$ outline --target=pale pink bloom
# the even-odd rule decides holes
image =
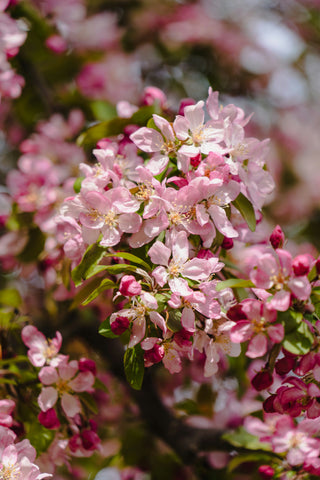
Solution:
[[[311,286],[307,276],[294,276],[292,266],[292,256],[288,251],[278,248],[275,252],[262,254],[256,263],[256,268],[250,272],[250,280],[260,289],[270,290],[274,295],[272,299],[267,303],[267,308],[273,309],[281,311],[285,311],[289,308],[291,301],[291,293],[298,299],[304,301],[308,299],[311,293]]]
[[[172,250],[157,240],[148,252],[152,262],[162,266],[156,267],[152,274],[161,287],[168,283],[172,292],[185,296],[192,294],[192,291],[188,285],[187,281],[182,277],[186,277],[198,281],[202,281],[207,280],[211,273],[213,273],[218,263],[218,259],[214,258],[207,260],[196,258],[189,260],[189,244],[186,232],[182,231],[175,235],[172,244]],[[172,258],[169,262],[169,260],[172,253]]]
[[[80,261],[85,251],[86,247],[82,236],[82,232],[81,228],[74,218],[66,216],[60,216],[56,217],[57,226],[56,235],[57,240],[62,244],[66,256],[72,260],[76,262]]]
[[[266,354],[268,346],[267,336],[275,343],[279,343],[283,340],[284,334],[284,328],[282,324],[274,324],[277,318],[277,310],[267,309],[264,303],[254,299],[246,299],[241,303],[242,307],[242,311],[246,319],[239,320],[232,328],[230,334],[231,340],[236,343],[241,343],[250,340],[247,348],[246,355],[251,358],[257,358]]]
[[[203,109],[204,105],[204,101],[200,101],[195,105],[189,105],[184,108],[184,116],[177,116],[174,121],[173,126],[177,136],[177,138],[185,143],[179,150],[180,153],[192,157],[196,156],[199,153],[207,154],[211,152],[223,153],[228,151],[220,145],[224,137],[224,133],[223,124],[215,122],[211,120],[205,123],[204,120],[205,114]]]
[[[0,426],[0,478],[7,479],[23,478],[23,480],[40,480],[44,478],[53,476],[47,473],[41,474],[38,466],[33,463],[36,457],[36,450],[31,446],[30,441],[26,439],[18,443],[13,443],[16,436],[11,430]]]
[[[169,154],[176,153],[176,142],[174,130],[168,121],[158,115],[154,114],[153,119],[155,124],[160,130],[160,132],[152,128],[143,127],[135,131],[130,137],[130,138],[138,148],[145,152],[154,154],[147,164],[147,168],[151,171],[153,175],[158,175],[165,169],[169,161]]]
[[[44,386],[38,398],[38,402],[41,410],[45,412],[54,406],[60,397],[62,408],[67,417],[72,417],[81,412],[81,404],[79,398],[73,393],[87,392],[91,392],[95,379],[94,375],[89,371],[79,372],[79,366],[78,362],[74,360],[68,363],[67,359],[59,364],[57,369],[50,366],[43,367],[39,373],[39,379]]]
[[[15,407],[15,403],[13,400],[9,399],[2,399],[4,400],[0,400],[0,426],[9,427],[11,427],[13,422],[12,415],[11,415]]]
[[[77,196],[66,199],[65,203],[62,208],[62,213],[77,218],[82,226],[82,233],[85,242],[89,244],[96,242],[102,233],[102,239],[100,244],[104,246],[115,246],[120,240],[123,232],[130,233],[134,233],[139,230],[141,223],[141,217],[136,213],[140,204],[130,193],[125,187],[117,187],[102,193],[95,191],[90,191],[83,194],[81,193]]]
[[[127,318],[132,323],[130,340],[128,346],[132,347],[139,343],[144,338],[146,331],[146,315],[148,315],[151,321],[165,333],[167,330],[166,324],[164,318],[157,312],[158,304],[156,298],[150,293],[143,291],[140,296],[140,298],[132,297],[132,303],[131,308],[121,310],[112,314],[110,317],[110,324],[112,329],[112,323],[117,322],[117,317]]]
[[[46,364],[49,364],[53,367],[57,366],[66,356],[58,354],[62,344],[62,336],[60,332],[56,331],[56,338],[48,339],[35,327],[31,325],[27,325],[22,330],[21,334],[24,344],[29,347],[28,354],[29,359],[32,364],[37,367],[41,367]]]
[[[303,421],[296,427],[294,424],[292,419],[288,416],[284,416],[276,423],[276,429],[271,439],[272,446],[275,453],[286,453],[286,458],[289,464],[293,466],[302,465],[305,461],[309,461],[318,457],[320,453],[320,440],[316,438],[312,438],[308,433],[308,429],[306,429]]]

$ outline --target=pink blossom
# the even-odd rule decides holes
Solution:
[[[2,399],[4,400],[0,400],[0,426],[8,427],[12,427],[13,420],[11,415],[15,407],[15,403],[13,400],[9,399]]]
[[[60,332],[56,332],[56,337],[48,340],[37,328],[31,325],[27,325],[22,330],[21,334],[24,344],[29,347],[28,354],[29,359],[32,364],[37,367],[41,367],[47,363],[54,367],[58,365],[62,360],[66,358],[64,355],[58,354],[62,344],[62,336]]]
[[[119,291],[122,295],[127,296],[132,296],[139,295],[141,292],[142,288],[140,283],[136,281],[135,277],[132,275],[124,275],[121,279],[119,287]]]
[[[38,375],[41,382],[44,386],[38,398],[39,406],[43,412],[46,412],[55,405],[60,396],[62,408],[67,417],[72,417],[81,412],[81,405],[78,397],[73,393],[86,392],[91,392],[95,378],[91,371],[79,372],[79,367],[78,362],[74,360],[68,363],[64,361],[59,364],[57,369],[51,366],[43,367]]]

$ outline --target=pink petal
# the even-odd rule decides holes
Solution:
[[[150,257],[153,264],[168,266],[169,259],[172,251],[161,242],[160,241],[156,241],[153,246],[149,249],[148,254]]]
[[[284,328],[282,324],[278,324],[274,325],[270,325],[267,329],[268,336],[269,336],[271,340],[275,343],[279,343],[283,340],[284,336]]]
[[[185,308],[184,308],[182,313],[181,320],[182,325],[186,330],[190,332],[194,332],[195,330],[195,315],[192,309],[187,307]]]
[[[208,209],[209,212],[213,221],[214,221],[216,228],[223,234],[229,238],[233,238],[238,237],[238,232],[234,229],[232,225],[228,219],[226,213],[224,209],[216,205],[211,205]]]
[[[81,372],[77,375],[75,379],[71,380],[68,384],[72,389],[73,391],[78,392],[90,391],[91,390],[95,380],[95,378],[91,371],[87,371],[85,372]]]
[[[62,408],[67,416],[72,418],[76,415],[81,412],[81,406],[79,398],[76,396],[71,395],[67,393],[64,393],[61,398],[61,404]]]
[[[44,387],[38,397],[38,403],[42,411],[46,411],[54,406],[58,398],[58,394],[56,389],[52,387]]]
[[[130,139],[135,143],[135,145],[143,151],[150,153],[151,152],[158,152],[163,148],[164,140],[162,136],[159,132],[154,129],[149,128],[145,127],[142,127],[130,135]]]
[[[50,366],[46,366],[41,369],[39,373],[39,379],[42,384],[46,385],[50,385],[54,383],[57,383],[59,379],[59,376],[55,368],[54,368]]]
[[[261,333],[259,333],[259,334],[253,337],[249,344],[246,354],[249,358],[256,358],[264,355],[267,351],[267,339],[265,335]]]
[[[152,322],[157,326],[165,333],[166,333],[167,329],[166,324],[164,319],[159,313],[154,311],[150,311],[149,314],[149,316]]]
[[[142,221],[141,217],[138,214],[134,213],[126,213],[128,214],[123,214],[119,216],[118,220],[119,222],[119,226],[122,231],[128,233],[135,233],[139,231]]]
[[[308,299],[311,293],[311,286],[309,281],[307,277],[305,276],[298,276],[300,277],[291,278],[288,282],[288,286],[291,290],[294,295],[300,300],[304,300],[303,301]]]

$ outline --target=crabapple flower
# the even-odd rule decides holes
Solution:
[[[22,330],[21,335],[24,343],[29,349],[27,354],[31,364],[37,367],[41,367],[48,363],[52,367],[56,367],[62,360],[67,358],[66,356],[58,353],[62,344],[62,337],[61,333],[57,331],[55,337],[51,339],[47,339],[37,328],[31,325],[27,325]]]
[[[157,241],[154,244],[149,250],[148,254],[154,264],[161,264],[152,273],[157,282],[161,287],[168,283],[172,292],[185,296],[191,295],[193,292],[188,285],[188,281],[180,277],[180,275],[196,281],[207,280],[210,275],[215,271],[218,265],[218,259],[214,257],[207,260],[196,258],[189,260],[189,244],[186,232],[182,231],[175,235],[172,241],[172,250],[161,242]],[[169,260],[172,252],[172,258],[169,262]]]
[[[267,336],[275,343],[280,343],[284,337],[284,328],[282,324],[275,324],[277,317],[277,310],[267,309],[265,304],[259,300],[251,299],[246,299],[241,304],[241,311],[246,318],[238,321],[232,328],[230,334],[231,340],[236,343],[241,343],[250,340],[246,353],[247,356],[251,358],[255,358],[266,355],[268,345]]]
[[[77,414],[81,412],[81,406],[79,398],[74,393],[91,392],[95,379],[94,375],[89,371],[79,372],[79,363],[75,360],[68,362],[65,360],[58,365],[57,369],[50,366],[43,367],[39,373],[39,379],[44,386],[38,398],[39,406],[43,412],[46,412],[56,404],[58,398],[60,398],[62,408],[66,416],[72,418]]]
[[[36,451],[27,439],[17,443],[14,443],[16,436],[11,430],[0,426],[0,478],[4,480],[16,479],[31,480],[40,480],[43,478],[52,477],[52,475],[45,473],[41,474],[38,466],[33,463],[36,457]]]
[[[11,415],[15,407],[15,403],[13,400],[9,399],[2,399],[4,400],[0,400],[0,426],[8,427],[12,427],[13,420]]]

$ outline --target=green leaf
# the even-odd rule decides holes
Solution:
[[[22,301],[21,297],[18,291],[15,289],[8,288],[0,291],[0,304],[8,306],[15,308],[17,308],[21,305]]]
[[[246,431],[243,427],[239,427],[236,431],[224,434],[221,438],[237,448],[242,447],[251,450],[263,450],[270,451],[270,444],[260,442],[258,438]]]
[[[231,202],[234,206],[240,213],[244,219],[247,223],[251,231],[255,231],[256,227],[256,221],[254,209],[250,201],[241,193],[240,193],[237,198],[233,201]]]
[[[267,454],[255,453],[249,453],[251,454],[242,455],[238,455],[232,458],[228,463],[227,469],[228,473],[232,472],[238,467],[244,463],[252,463],[252,462],[269,465],[271,460],[279,462],[281,461],[275,457],[276,456],[272,457],[271,454],[265,453]]]
[[[220,291],[226,288],[252,288],[256,286],[251,282],[252,281],[246,279],[230,278],[230,279],[219,282],[216,286],[216,291]]]
[[[78,177],[75,181],[73,185],[73,188],[76,194],[80,193],[81,190],[81,186],[83,179],[86,177]]]
[[[96,390],[101,390],[107,393],[109,392],[109,390],[105,384],[97,377],[95,379],[95,384],[94,382],[93,388]]]
[[[167,322],[167,326],[171,331],[175,333],[181,330],[182,328],[181,320],[182,312],[177,310],[171,310],[169,313],[169,314]]]
[[[108,102],[99,100],[95,100],[97,101],[92,101],[90,105],[93,113],[96,119],[102,121],[110,120],[116,117],[117,115],[116,109],[115,106]]]
[[[136,346],[132,348],[128,348],[125,352],[124,359],[124,368],[126,377],[128,382],[133,389],[140,390],[142,385],[144,374],[144,360],[143,351],[140,345],[136,345]]]
[[[36,420],[27,426],[27,437],[32,445],[36,450],[38,455],[39,455],[47,450],[52,442],[56,434],[55,430],[50,430],[41,425],[39,421],[35,419]]]
[[[296,355],[303,355],[309,352],[313,344],[314,339],[313,335],[308,326],[306,322],[302,321],[297,329],[285,335],[285,338],[283,342],[283,347],[288,351]]]
[[[27,362],[29,362],[29,360],[27,356],[25,355],[17,355],[16,357],[4,359],[0,360],[0,367],[3,367],[4,365],[8,365],[16,363]]]
[[[78,306],[83,304],[83,303],[96,289],[101,283],[102,279],[97,277],[90,282],[88,283],[81,289],[77,292],[70,307],[70,310],[77,308]]]
[[[96,273],[95,269],[97,265],[104,256],[107,250],[107,247],[103,247],[96,243],[89,246],[86,251],[80,263],[76,268],[72,270],[71,275],[74,282],[76,286],[79,286],[83,281],[87,279],[91,276],[93,271]]]
[[[110,325],[110,320],[108,317],[106,320],[102,322],[99,328],[99,334],[100,334],[108,338],[116,338],[119,336],[112,332]]]
[[[139,268],[133,265],[125,264],[113,264],[115,265],[111,265],[99,266],[98,272],[99,271],[104,271],[109,273],[113,275],[116,275],[120,273],[130,272],[134,272]]]
[[[277,320],[282,322],[284,326],[285,330],[285,335],[287,336],[288,334],[297,330],[303,319],[303,316],[301,312],[298,312],[291,309],[288,310],[284,312],[278,312],[277,316]]]
[[[117,252],[115,253],[111,253],[104,255],[107,257],[113,257],[122,258],[136,264],[141,266],[148,271],[152,270],[151,269],[150,265],[140,258],[130,253],[126,252]]]
[[[175,409],[183,411],[188,415],[198,415],[200,412],[197,404],[198,403],[191,399],[185,399],[179,402],[174,405]]]
[[[88,409],[94,414],[98,414],[98,410],[96,402],[92,396],[87,392],[81,392],[79,395],[79,396],[81,400]]]
[[[103,279],[98,287],[94,290],[92,292],[82,303],[82,305],[86,305],[88,304],[96,298],[99,294],[108,289],[113,289],[117,287],[117,285],[109,279]]]

